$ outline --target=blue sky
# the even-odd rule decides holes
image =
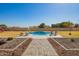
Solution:
[[[5,3],[3,4],[4,3],[0,4],[0,24],[5,24],[9,26],[21,26],[25,27],[30,26],[37,25],[41,23],[47,23],[45,24],[50,25],[54,23],[54,24],[57,23],[64,21],[69,21],[70,19],[70,21],[75,23],[79,23],[79,4],[63,4],[65,3],[61,4],[54,4],[52,3],[48,4],[44,3],[42,4],[38,3],[40,4],[36,3],[38,4],[34,3],[29,3],[23,4],[25,3],[21,4],[22,3],[17,4],[16,2],[16,4],[10,3],[12,4],[7,3],[6,5]]]

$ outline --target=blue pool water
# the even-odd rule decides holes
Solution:
[[[37,35],[50,35],[52,33],[50,32],[39,31],[34,31],[36,32],[31,32],[28,34]]]

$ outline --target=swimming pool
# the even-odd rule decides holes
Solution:
[[[51,32],[40,31],[36,31],[34,32],[29,32],[29,34],[34,35],[43,36],[47,35],[51,35]],[[52,34],[53,34],[53,33],[52,32]]]

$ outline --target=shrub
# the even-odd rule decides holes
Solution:
[[[20,36],[23,36],[23,33],[20,33]]]
[[[74,42],[75,40],[71,38],[71,42]]]
[[[13,37],[9,37],[8,36],[7,41],[9,41],[13,40]]]
[[[2,40],[0,41],[0,45],[2,45],[6,43],[6,41]]]
[[[72,35],[70,32],[69,35]]]

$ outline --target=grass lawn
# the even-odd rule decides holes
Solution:
[[[19,35],[21,34],[19,33],[26,32],[28,31],[3,31],[5,32],[0,32],[0,37],[4,37],[2,38],[7,37],[15,37]],[[69,35],[70,31],[58,31],[58,34],[63,36],[64,37],[68,37],[79,38],[79,31],[71,31],[72,35]]]
[[[19,35],[21,33],[25,31],[3,31],[5,32],[0,32],[0,37],[4,38],[7,37],[15,37]]]
[[[69,35],[70,31],[58,31],[58,34],[63,36],[66,37],[77,38],[79,38],[79,31],[71,31],[72,35]]]

